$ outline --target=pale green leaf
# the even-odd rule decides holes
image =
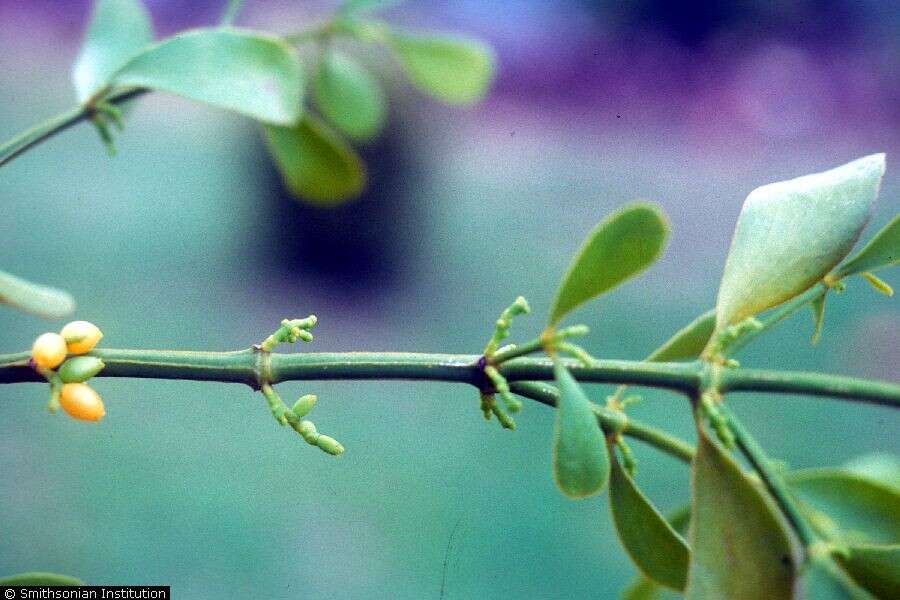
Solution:
[[[900,491],[863,476],[843,470],[822,468],[797,471],[786,474],[786,480],[802,502],[824,515],[832,522],[844,541],[860,543],[891,544],[900,542],[900,495]]]
[[[92,16],[81,50],[73,68],[73,80],[79,102],[83,102],[110,83],[112,76],[135,55],[153,41],[153,30],[149,14],[140,0],[97,0],[94,5]]]
[[[661,346],[654,351],[646,360],[656,362],[664,362],[688,360],[693,360],[699,357],[706,346],[713,332],[715,324],[715,310],[713,309],[698,317],[693,321],[677,332]]]
[[[827,292],[811,301],[811,307],[814,324],[814,332],[812,338],[812,344],[814,345],[819,341],[824,323],[824,315]]]
[[[574,500],[594,495],[601,491],[609,479],[610,461],[604,436],[600,428],[590,402],[573,376],[560,362],[556,361],[554,365],[555,378],[560,392],[556,413],[553,454],[554,479],[562,492]]]
[[[900,492],[900,459],[895,455],[884,452],[878,452],[857,457],[844,464],[843,469],[892,488]]]
[[[690,554],[686,543],[639,489],[613,453],[610,480],[610,506],[616,530],[625,549],[641,571],[657,582],[680,591],[685,586]]]
[[[668,231],[666,220],[658,208],[652,205],[639,203],[625,206],[601,223],[590,233],[570,266],[561,283],[550,316],[550,324],[555,325],[568,313],[585,302],[615,287],[649,267],[659,256],[664,246]]]
[[[149,47],[130,60],[112,77],[115,85],[129,87],[142,87],[169,92],[225,109],[234,111],[264,122],[280,125],[294,125],[301,115],[303,78],[300,62],[294,50],[280,38],[268,34],[229,28],[191,30],[169,38]]]
[[[487,45],[475,40],[447,36],[406,34],[391,32],[387,40],[412,83],[425,92],[444,102],[452,104],[468,104],[478,101],[486,94],[492,78],[494,63],[493,53]]]
[[[794,573],[792,548],[783,524],[772,504],[741,470],[738,465],[702,428],[698,428],[698,449],[692,466],[693,508],[690,529],[691,564],[689,569],[686,597],[692,600],[757,600],[764,598],[771,600],[791,600]]]
[[[81,586],[86,585],[82,580],[73,577],[51,573],[43,572],[28,572],[5,577],[0,577],[0,587],[5,586]]]
[[[57,319],[65,317],[73,313],[75,309],[75,304],[71,295],[64,291],[54,288],[32,283],[8,273],[0,271],[0,304],[7,304],[18,309],[46,319]]]
[[[319,111],[331,124],[344,133],[356,139],[365,140],[377,134],[383,126],[386,114],[386,106],[384,94],[378,82],[370,75],[368,71],[347,55],[331,50],[325,52],[320,60],[313,84],[313,95]]]
[[[860,587],[828,556],[814,558],[803,569],[799,582],[800,598],[804,600],[873,600],[873,597]]]
[[[900,214],[898,214],[869,241],[858,253],[837,268],[833,275],[837,279],[866,271],[873,271],[885,267],[900,264]]]
[[[880,599],[893,600],[900,598],[900,545],[860,545],[848,547],[846,555],[838,555],[838,561],[842,564],[854,581]]]
[[[292,194],[322,206],[332,206],[358,196],[364,188],[366,177],[363,164],[353,149],[336,133],[319,120],[308,114],[294,127],[284,127],[266,126],[266,135],[269,148],[282,174],[285,184]]]
[[[828,171],[759,187],[748,195],[739,217],[724,270],[717,300],[717,329],[721,330],[798,295],[819,281],[850,252],[867,221],[885,169],[885,154],[874,154]]]

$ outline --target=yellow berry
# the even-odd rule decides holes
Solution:
[[[85,383],[68,383],[63,386],[60,395],[60,404],[65,411],[74,418],[89,421],[100,421],[105,414],[103,402],[95,390]]]
[[[65,340],[69,354],[83,354],[91,351],[97,344],[103,336],[101,330],[95,325],[86,321],[73,321],[64,326],[60,333]]]
[[[67,349],[65,341],[61,335],[54,333],[44,333],[37,338],[34,343],[32,349],[32,359],[37,366],[49,369],[53,369],[58,366],[65,360]]]

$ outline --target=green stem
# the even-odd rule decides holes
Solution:
[[[0,145],[0,168],[35,146],[47,140],[71,127],[91,118],[94,113],[94,108],[89,105],[83,105],[69,110],[45,121],[25,131]],[[144,89],[136,89],[120,93],[107,98],[106,102],[117,105],[143,94],[149,91]]]
[[[763,318],[758,319],[761,327],[747,332],[730,344],[726,350],[726,354],[731,355],[744,347],[759,336],[823,295],[830,289],[824,283],[818,283],[803,293],[773,310]]]
[[[345,353],[272,353],[269,367],[271,383],[293,380],[373,380],[427,380],[468,383],[477,386],[484,385],[484,375],[477,355],[380,352],[349,352]],[[259,380],[257,351],[225,352],[104,349],[92,352],[107,365],[98,376],[201,380],[243,383],[255,387]],[[720,391],[759,391],[833,397],[900,408],[900,385],[836,375],[736,368],[721,371]],[[657,363],[617,360],[596,360],[589,367],[575,360],[565,360],[566,365],[576,379],[586,382],[635,385],[669,389],[692,397],[699,391],[706,376],[706,365],[699,363]],[[519,358],[500,365],[497,370],[509,381],[549,381],[554,379],[552,362],[545,358]],[[28,365],[29,352],[0,355],[0,384],[42,380]]]
[[[755,439],[744,427],[737,417],[723,404],[720,409],[726,418],[738,446],[756,470],[763,482],[803,544],[806,549],[818,540],[812,528],[803,516],[780,473],[773,469],[769,458]]]
[[[684,462],[689,463],[693,460],[694,450],[692,446],[685,442],[660,430],[600,406],[594,404],[593,409],[601,426],[607,432],[618,431],[627,436],[643,441],[668,454]],[[509,385],[512,392],[555,408],[559,395],[558,389],[545,383],[527,382],[515,382]],[[624,418],[625,424],[623,429],[621,425]]]

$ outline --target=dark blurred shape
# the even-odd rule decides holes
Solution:
[[[398,192],[410,178],[416,179],[415,168],[401,128],[389,128],[384,134],[364,147],[356,147],[368,170],[368,184],[361,197],[334,208],[320,208],[290,195],[262,143],[248,151],[248,155],[256,154],[262,158],[255,172],[259,180],[257,186],[266,193],[260,209],[260,219],[264,221],[255,231],[264,237],[251,244],[260,251],[265,263],[282,272],[286,280],[303,281],[306,286],[311,280],[330,286],[344,294],[373,293],[399,285],[402,274],[410,272],[410,242],[416,239],[422,208],[412,205],[412,195]]]

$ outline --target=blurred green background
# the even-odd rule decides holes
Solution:
[[[665,3],[637,2],[628,10],[593,2],[546,3],[411,2],[388,13],[390,21],[484,36],[498,48],[498,81],[489,100],[468,111],[444,107],[412,92],[382,55],[369,58],[388,80],[391,109],[387,134],[363,149],[371,181],[365,197],[333,212],[309,208],[287,197],[252,122],[164,95],[147,96],[131,112],[115,158],[107,157],[92,128],[82,125],[30,153],[0,172],[4,211],[0,260],[3,270],[72,291],[79,304],[77,316],[102,326],[105,347],[227,350],[246,347],[267,335],[284,316],[319,315],[313,350],[480,351],[499,312],[519,293],[529,298],[536,313],[515,323],[514,338],[524,340],[540,330],[559,276],[589,228],[621,203],[642,197],[660,203],[672,220],[672,239],[662,261],[644,276],[576,314],[593,329],[586,345],[599,357],[641,358],[692,317],[711,307],[735,219],[746,194],[757,185],[827,168],[875,151],[888,152],[888,172],[868,236],[898,210],[900,140],[896,6],[832,2],[766,16],[762,29],[751,29],[763,10],[721,14],[702,1],[674,15]],[[100,584],[168,584],[180,598],[252,597],[439,598],[468,598],[613,597],[634,573],[611,528],[606,498],[569,502],[555,490],[550,473],[551,410],[527,403],[514,434],[482,420],[474,390],[446,384],[356,382],[289,383],[279,386],[287,400],[312,391],[321,398],[313,419],[348,448],[336,461],[275,424],[261,397],[238,385],[98,379],[109,414],[98,427],[45,413],[46,392],[40,385],[3,385],[0,427],[0,574],[50,569]],[[87,2],[0,2],[0,137],[4,138],[73,104],[68,72],[89,10]],[[811,318],[800,314],[740,356],[745,365],[816,370],[898,380],[899,305],[855,281],[844,295],[830,298],[822,342],[810,348]],[[795,467],[836,464],[870,451],[898,451],[899,423],[890,410],[820,399],[734,395],[733,405],[771,453]],[[673,508],[688,499],[686,467],[635,442],[639,483],[662,508]],[[298,28],[331,9],[332,3],[251,2],[240,23],[281,32]],[[681,397],[649,390],[631,414],[692,439],[689,409]],[[211,21],[220,3],[148,2],[163,33]],[[20,351],[53,325],[3,308],[0,317],[3,351]],[[595,386],[596,400],[610,388]]]

